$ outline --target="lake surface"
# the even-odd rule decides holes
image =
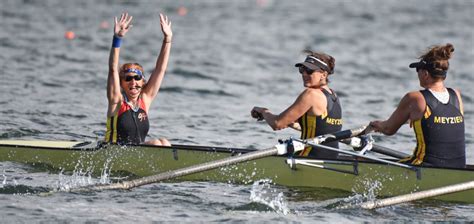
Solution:
[[[134,16],[133,27],[122,44],[121,62],[136,61],[143,65],[148,77],[152,70],[162,42],[158,13],[163,12],[171,18],[174,36],[170,63],[161,89],[149,112],[151,127],[148,138],[166,137],[173,143],[252,148],[266,148],[275,144],[277,140],[299,135],[292,130],[272,131],[270,127],[251,118],[249,112],[253,106],[264,106],[277,114],[287,108],[303,89],[301,78],[293,64],[304,60],[303,49],[323,51],[336,58],[336,73],[330,77],[330,85],[339,95],[343,106],[344,128],[352,128],[367,124],[371,120],[388,118],[406,92],[420,89],[415,71],[408,68],[427,47],[436,44],[452,43],[456,50],[450,66],[446,85],[462,90],[465,112],[466,138],[468,163],[474,164],[473,98],[474,44],[474,2],[469,0],[397,1],[290,1],[264,0],[232,1],[117,1],[3,0],[0,9],[0,77],[0,139],[102,140],[105,132],[107,102],[105,93],[109,53],[113,32],[113,18],[125,10]],[[0,185],[0,213],[3,222],[54,222],[209,221],[254,222],[350,222],[474,221],[474,206],[430,201],[415,202],[372,211],[335,209],[331,205],[360,196],[340,194],[319,189],[309,190],[288,189],[271,183],[267,180],[248,185],[202,182],[161,183],[142,187],[129,191],[112,191],[83,194],[61,193],[45,196],[37,194],[54,189],[100,182],[99,178],[82,175],[79,171],[73,175],[47,171],[9,162],[0,162],[3,179]],[[374,135],[377,143],[410,154],[415,144],[413,131],[405,124],[395,136]],[[64,37],[66,31],[73,31],[76,37],[70,41]]]

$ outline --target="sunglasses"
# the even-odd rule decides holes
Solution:
[[[320,72],[324,71],[322,69],[318,69],[314,70],[306,67],[304,66],[300,66],[299,68],[299,72],[300,74],[304,74],[305,71],[308,75],[310,75],[317,71]]]
[[[135,75],[133,76],[126,76],[124,80],[127,82],[129,82],[133,79],[137,81],[143,80],[141,79],[144,78],[140,75]]]

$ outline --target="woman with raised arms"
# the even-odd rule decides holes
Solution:
[[[164,36],[159,55],[154,69],[147,82],[143,67],[137,63],[126,63],[119,66],[119,55],[122,40],[131,27],[132,17],[127,13],[123,13],[119,20],[115,17],[114,34],[112,47],[110,52],[109,63],[109,70],[107,84],[107,96],[108,100],[107,121],[107,129],[105,138],[105,142],[121,144],[143,144],[162,145],[169,146],[170,144],[167,139],[163,138],[144,141],[149,131],[149,123],[148,114],[150,106],[159,91],[168,63],[170,53],[172,36],[171,23],[166,16],[160,14],[160,25]]]

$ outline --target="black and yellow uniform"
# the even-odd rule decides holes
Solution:
[[[327,100],[327,105],[326,110],[321,116],[309,115],[307,111],[303,116],[298,119],[298,123],[300,124],[301,128],[301,139],[308,139],[313,138],[317,136],[340,131],[342,128],[342,111],[340,103],[338,98],[335,92],[331,90],[333,92],[332,94],[325,89],[321,89],[325,96]],[[337,158],[338,154],[339,153],[323,149],[314,149],[310,146],[308,146],[298,155],[303,156],[307,156],[317,158]],[[338,141],[323,144],[331,147],[338,148]]]
[[[134,110],[131,105],[128,104],[125,97],[117,113],[112,116],[107,118],[107,129],[105,138],[105,142],[111,143],[124,144],[139,144],[144,142],[147,134],[149,130],[149,122],[147,114],[145,109],[145,105],[141,97],[138,100],[138,107]]]
[[[441,103],[429,90],[424,90],[420,91],[423,95],[427,104],[424,115],[421,119],[412,122],[417,141],[417,145],[412,156],[400,161],[410,163],[414,165],[420,165],[425,162],[438,167],[465,167],[466,162],[465,151],[465,130],[463,113],[460,109],[460,103],[454,90],[448,87],[449,101],[445,104]]]

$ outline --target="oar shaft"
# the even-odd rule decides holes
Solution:
[[[405,153],[393,150],[389,148],[382,146],[373,144],[371,151],[385,155],[400,159],[406,158],[410,156],[410,155]]]
[[[268,149],[256,151],[222,159],[201,164],[176,170],[170,171],[147,177],[141,178],[134,180],[108,185],[100,186],[96,186],[89,188],[92,190],[102,190],[125,189],[129,189],[140,186],[161,181],[192,174],[210,170],[225,166],[231,165],[252,160],[279,154],[277,147],[273,147]]]
[[[257,151],[257,149],[240,148],[226,147],[213,146],[197,145],[174,144],[173,144],[171,145],[173,146],[159,146],[141,145],[144,146],[148,147],[165,148],[171,148],[177,150],[194,150],[211,151],[222,152],[245,153],[255,151]]]
[[[315,147],[322,148],[328,150],[337,152],[350,155],[375,161],[388,164],[405,168],[410,169],[413,167],[405,164],[394,162],[387,160],[382,159],[370,156],[364,155],[359,154],[354,152],[343,150],[331,147],[325,145],[315,144],[306,140],[294,139],[296,141],[301,142],[305,144],[308,144]]]
[[[446,194],[458,192],[467,190],[474,189],[474,181],[470,181],[468,182],[462,183],[448,186],[429,190],[422,191],[405,195],[398,196],[364,203],[359,206],[365,209],[373,209],[397,204],[407,202],[438,196]]]

